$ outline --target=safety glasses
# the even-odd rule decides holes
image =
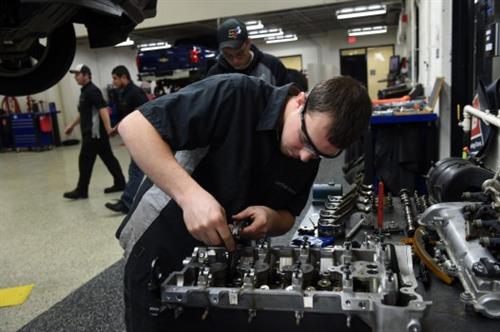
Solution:
[[[305,147],[318,158],[332,159],[337,157],[341,154],[343,150],[339,149],[334,155],[331,155],[325,154],[319,151],[315,145],[313,144],[311,139],[307,131],[305,120],[305,113],[307,109],[307,105],[309,99],[307,98],[300,114],[301,120],[301,130],[303,135]]]

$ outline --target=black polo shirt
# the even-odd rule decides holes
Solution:
[[[297,89],[290,84],[282,87],[275,87],[258,78],[237,74],[225,74],[210,77],[186,87],[175,93],[163,96],[140,107],[142,113],[174,151],[178,151],[176,157],[180,163],[203,188],[213,195],[224,208],[228,217],[252,205],[264,205],[276,210],[287,210],[293,215],[299,215],[307,201],[309,192],[319,166],[319,160],[312,160],[305,162],[285,156],[280,150],[280,119],[289,95],[298,93]],[[182,219],[182,215],[169,213],[178,210],[177,204],[158,188],[154,186],[139,198],[120,237],[120,241],[128,254],[135,243],[150,226],[156,220],[175,215]]]
[[[266,205],[275,209],[285,209],[298,216],[307,201],[310,187],[315,177],[319,163],[317,159],[306,163],[286,156],[281,153],[278,131],[278,123],[290,92],[296,90],[290,84],[278,89],[260,79],[238,74],[213,76],[191,85],[174,94],[165,96],[142,107],[142,113],[153,125],[174,151],[191,149],[208,146],[209,150],[205,159],[193,172],[193,176],[224,205],[232,213],[251,205]]]
[[[107,106],[100,89],[90,81],[86,85],[82,86],[79,100],[78,109],[80,116],[80,122],[82,137],[84,140],[88,140],[92,138],[107,138],[107,134],[100,117],[99,110]]]
[[[118,113],[121,120],[130,113],[137,109],[140,106],[148,102],[148,98],[143,90],[132,82],[131,82],[121,90],[119,99],[118,108]]]

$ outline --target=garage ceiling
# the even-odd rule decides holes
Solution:
[[[299,8],[283,11],[262,13],[238,16],[242,21],[261,20],[266,28],[281,27],[285,33],[295,33],[300,38],[306,38],[312,35],[326,32],[330,30],[382,25],[393,26],[397,26],[400,12],[403,6],[401,1],[388,1],[382,3],[387,5],[387,14],[353,19],[337,20],[335,14],[336,10],[347,7],[361,5],[376,4],[380,4],[380,1],[356,1],[348,3],[345,2],[341,3],[310,7]],[[218,23],[216,19],[196,22],[137,30],[133,31],[130,36],[137,44],[160,41],[166,41],[172,44],[177,40],[184,39],[195,39],[201,36],[210,36],[204,40],[215,42],[216,31]],[[220,18],[221,22],[227,18]]]

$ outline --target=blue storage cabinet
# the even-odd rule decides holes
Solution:
[[[47,120],[43,117],[50,117],[50,115],[43,113],[20,113],[11,115],[11,126],[14,149],[27,148],[34,148],[38,150],[45,147],[53,146],[52,131],[47,132],[47,130],[43,131],[40,129],[41,119],[45,121]]]

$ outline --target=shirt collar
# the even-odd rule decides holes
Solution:
[[[289,96],[297,95],[300,91],[293,83],[289,83],[289,84],[282,86],[274,88],[269,96],[269,101],[257,126],[257,130],[265,131],[266,130],[277,129],[278,122],[285,107]]]
[[[87,88],[92,85],[92,81],[90,80],[89,79],[88,83],[87,83],[81,87],[81,91],[85,90]]]

